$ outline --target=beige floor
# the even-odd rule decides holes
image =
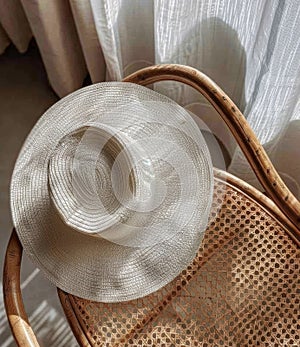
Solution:
[[[32,127],[45,110],[57,100],[56,96],[48,85],[47,78],[37,49],[33,43],[25,55],[18,54],[13,47],[9,47],[4,54],[0,56],[0,209],[1,213],[0,220],[0,263],[2,272],[4,254],[6,246],[12,227],[9,206],[9,183],[14,164],[21,145]],[[33,327],[38,337],[41,346],[78,346],[73,338],[60,306],[55,289],[31,263],[25,258],[23,262],[22,277],[22,282],[25,305]],[[3,297],[1,292],[0,299],[0,347],[7,347],[16,346],[10,333],[3,305]]]

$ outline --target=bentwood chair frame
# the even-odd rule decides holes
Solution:
[[[171,64],[153,66],[141,70],[125,78],[124,82],[136,83],[145,86],[159,81],[170,80],[181,82],[194,88],[202,94],[213,106],[227,125],[243,152],[265,191],[265,195],[241,180],[220,170],[215,170],[216,181],[220,182],[236,192],[245,196],[252,203],[257,204],[258,208],[267,212],[271,219],[279,225],[288,239],[288,243],[293,245],[293,257],[299,253],[300,237],[300,203],[283,182],[243,115],[230,98],[208,77],[194,68],[180,65]],[[23,304],[20,286],[20,271],[22,255],[22,247],[14,230],[7,248],[4,271],[4,298],[7,315],[13,335],[19,346],[39,346],[35,335],[31,327]],[[86,305],[84,301],[58,289],[59,296],[72,330],[81,346],[91,346],[96,340],[100,343],[95,336],[91,337],[96,332],[89,332],[87,323],[81,316],[84,312],[77,309],[79,305]],[[297,257],[293,262],[293,275],[295,280],[299,267],[299,261]],[[285,332],[287,336],[293,335],[291,342],[297,344],[300,340],[296,332],[288,334]],[[126,335],[130,345],[135,345],[132,331],[130,337]],[[277,341],[281,341],[284,346],[279,332],[275,333]],[[192,339],[185,343],[197,345]],[[167,344],[173,345],[167,338]],[[267,337],[273,341],[269,333]],[[160,308],[155,314],[160,314]],[[125,344],[126,340],[119,340]],[[204,245],[201,251],[206,250]],[[239,345],[244,345],[240,341]]]

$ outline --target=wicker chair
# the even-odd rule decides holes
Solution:
[[[220,114],[236,139],[265,190],[266,196],[241,180],[223,171],[215,170],[215,189],[210,222],[198,253],[193,262],[175,279],[162,289],[143,298],[123,303],[108,304],[89,301],[73,296],[58,289],[58,295],[74,334],[80,346],[282,346],[300,346],[299,320],[300,316],[299,303],[300,277],[299,266],[300,224],[300,203],[289,191],[277,173],[240,111],[218,86],[203,74],[193,68],[177,65],[160,65],[141,70],[126,78],[125,81],[146,85],[163,80],[175,80],[192,86],[206,97]],[[7,314],[13,334],[19,346],[39,346],[24,309],[20,287],[20,267],[23,249],[14,231],[7,247],[4,274],[4,295]]]

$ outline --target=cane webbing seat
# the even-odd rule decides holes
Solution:
[[[300,251],[287,232],[286,227],[273,214],[270,210],[241,189],[216,177],[215,182],[213,206],[209,226],[206,231],[201,247],[192,264],[170,283],[162,289],[144,298],[123,303],[108,304],[89,301],[59,291],[62,304],[72,326],[77,325],[84,335],[91,346],[259,346],[300,346],[299,326],[300,318],[299,302],[300,280],[299,259]]]
[[[300,307],[299,303],[300,291],[300,203],[282,181],[243,115],[223,91],[205,75],[195,69],[178,65],[160,65],[143,69],[127,77],[124,81],[145,85],[164,80],[175,80],[192,86],[206,97],[222,117],[233,134],[269,198],[241,180],[220,170],[215,170],[214,196],[209,224],[198,252],[192,263],[168,285],[156,292],[140,299],[121,303],[107,304],[82,299],[57,289],[60,300],[74,334],[80,346],[260,346],[300,346]],[[20,289],[20,266],[22,254],[22,247],[14,231],[7,248],[3,278],[6,310],[13,334],[19,346],[39,346],[25,312]]]

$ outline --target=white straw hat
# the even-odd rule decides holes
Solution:
[[[97,301],[114,302],[129,300],[144,296],[162,287],[176,277],[194,258],[208,221],[212,198],[213,182],[212,165],[208,149],[199,129],[187,112],[170,99],[151,90],[131,83],[113,82],[95,84],[72,93],[55,104],[41,117],[27,138],[16,163],[11,182],[11,205],[14,224],[25,251],[34,262],[56,286],[74,295]]]

